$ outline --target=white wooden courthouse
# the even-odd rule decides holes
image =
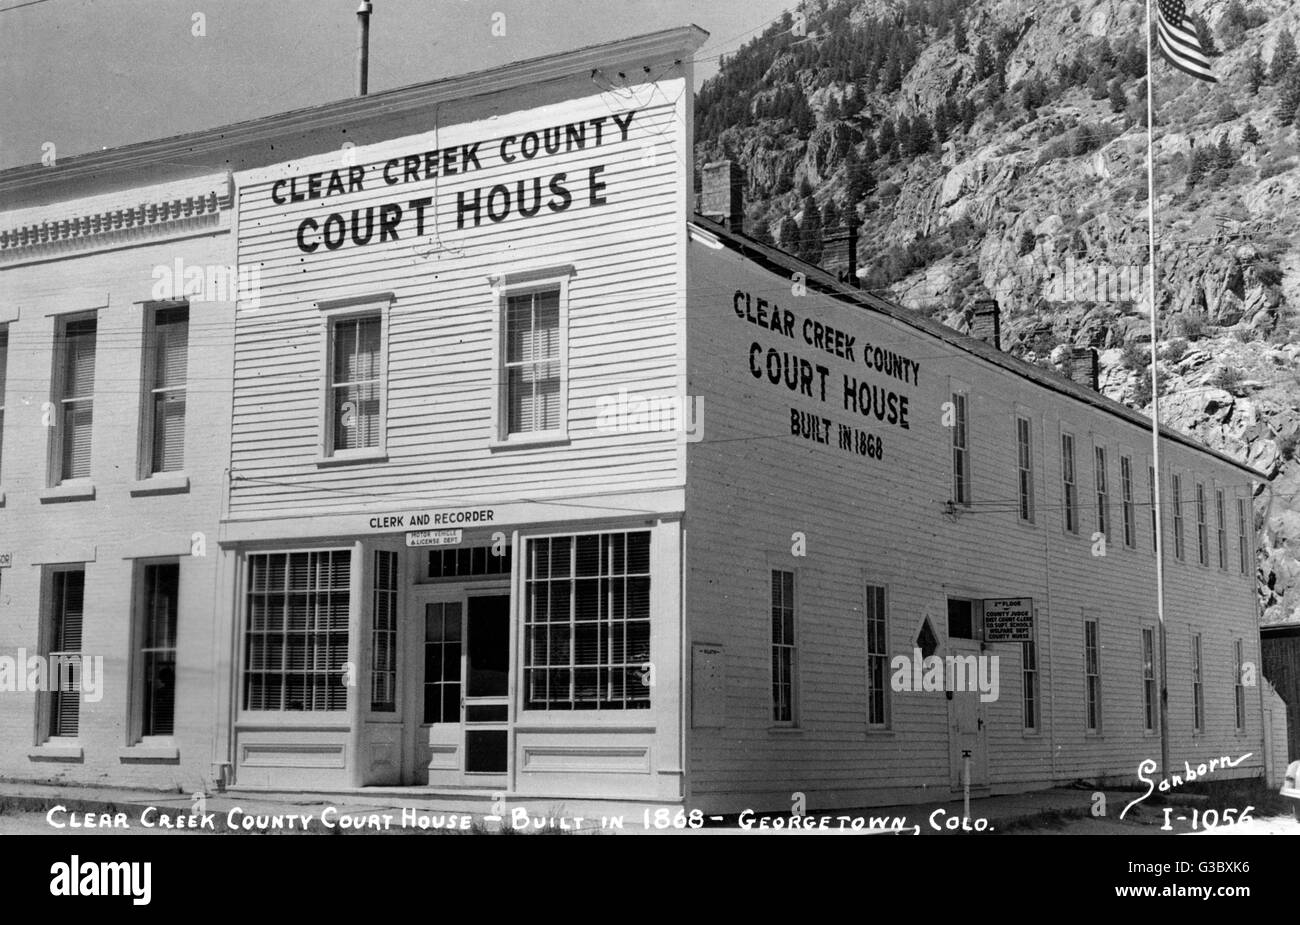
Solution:
[[[799,792],[810,810],[947,800],[968,775],[974,792],[1013,792],[1085,780],[1133,783],[1140,762],[1161,757],[1152,479],[1163,486],[1171,758],[1175,767],[1262,752],[1261,694],[1241,668],[1258,662],[1251,499],[1259,474],[1171,432],[1153,473],[1148,420],[1097,393],[1086,361],[1068,378],[999,351],[994,306],[979,308],[984,339],[963,336],[741,234],[740,183],[727,163],[701,169],[703,214],[696,214],[691,59],[706,34],[687,27],[187,136],[195,176],[229,171],[234,262],[258,269],[257,298],[239,299],[226,323],[229,432],[186,451],[193,484],[221,484],[219,504],[193,509],[214,564],[191,593],[181,570],[177,714],[190,732],[169,764],[129,764],[131,779],[322,792],[384,786],[458,798],[634,802],[715,812],[788,809]],[[4,777],[124,780],[131,697],[111,691],[71,738],[35,715],[39,698],[4,694]],[[3,643],[38,650],[55,606],[49,576],[69,564],[20,555],[58,542],[34,499],[10,490],[0,513],[0,550],[16,552]],[[124,592],[113,606],[86,607],[85,627],[128,685],[140,602]],[[133,531],[117,509],[68,499],[59,508],[86,511],[74,529],[101,538]],[[85,569],[85,599],[132,574],[128,553]],[[965,683],[925,684],[924,657],[974,666]],[[69,760],[38,764],[29,753],[61,746]],[[25,372],[50,390],[47,360]],[[1222,775],[1260,774],[1258,756]]]

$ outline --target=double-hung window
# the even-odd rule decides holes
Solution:
[[[1225,502],[1225,492],[1221,489],[1216,489],[1215,496],[1216,531],[1218,562],[1218,567],[1222,570],[1227,570],[1228,566],[1227,534],[1226,529]]]
[[[1039,722],[1038,717],[1039,683],[1036,646],[1036,641],[1022,641],[1023,726],[1026,731],[1034,731],[1038,729]]]
[[[144,381],[146,385],[145,408],[143,423],[143,475],[180,471],[184,466],[189,310],[187,305],[154,308],[149,317],[146,338]]]
[[[1085,619],[1084,624],[1085,672],[1085,707],[1086,729],[1090,732],[1099,732],[1101,728],[1101,680],[1099,626],[1097,619]]]
[[[497,325],[497,385],[495,393],[496,423],[492,446],[566,440],[568,423],[567,406],[568,385],[567,340],[569,280],[573,272],[572,266],[507,274],[492,279],[499,301]]]
[[[1181,492],[1181,477],[1174,473],[1171,477],[1172,494],[1171,503],[1174,525],[1174,549],[1175,557],[1181,561],[1184,557],[1184,521]]]
[[[1123,537],[1124,547],[1132,549],[1136,544],[1136,532],[1132,458],[1128,456],[1120,456],[1120,472]]]
[[[1234,643],[1235,674],[1234,681],[1235,729],[1244,730],[1246,723],[1246,710],[1244,676],[1244,641],[1238,638]]]
[[[1148,466],[1148,501],[1151,532],[1151,544],[1152,552],[1156,552],[1160,538],[1158,530],[1158,518],[1156,502],[1156,490],[1155,471],[1153,466]]]
[[[795,616],[795,572],[788,570],[771,570],[771,612],[772,718],[774,722],[793,724],[795,717],[795,673],[796,669]]]
[[[81,695],[81,659],[85,580],[84,568],[58,569],[52,573],[46,629],[45,653],[47,658],[48,710],[45,733],[50,738],[77,737],[79,729],[79,710]]]
[[[1064,529],[1068,532],[1077,533],[1079,528],[1078,519],[1079,515],[1076,477],[1074,435],[1063,432],[1061,439]]]
[[[386,420],[388,310],[392,297],[385,295],[318,303],[323,315],[324,339],[324,416],[319,447],[321,460],[371,459],[384,456],[386,444]]]
[[[1197,527],[1198,555],[1198,563],[1203,566],[1209,566],[1209,546],[1205,488],[1203,484],[1197,483],[1195,487],[1195,496]]]
[[[1236,501],[1237,512],[1239,569],[1242,574],[1247,574],[1248,570],[1247,513],[1247,500],[1239,497]]]
[[[1142,676],[1145,730],[1149,732],[1157,729],[1157,711],[1154,632],[1151,628],[1141,628],[1142,660]]]
[[[5,409],[5,392],[7,372],[8,340],[8,325],[0,325],[0,479],[3,479],[3,448]]]
[[[956,504],[967,505],[971,504],[971,489],[968,408],[968,399],[966,393],[954,392],[951,396],[953,411],[952,444],[953,464],[953,499]]]
[[[56,484],[69,480],[90,478],[91,458],[97,327],[97,318],[93,315],[58,319],[56,330],[56,362],[53,406],[54,448],[50,483]]]
[[[1094,447],[1096,505],[1097,509],[1097,530],[1109,539],[1110,514],[1106,452],[1103,447]]]
[[[173,735],[177,682],[177,623],[179,603],[179,562],[174,561],[149,563],[140,566],[139,576],[136,659],[134,667],[136,682],[135,738]]]
[[[1019,516],[1022,521],[1034,522],[1033,470],[1032,447],[1032,429],[1031,420],[1026,417],[1016,417],[1017,439],[1017,453]]]
[[[886,591],[884,587],[867,584],[866,589],[866,612],[868,712],[868,726],[885,729],[888,725],[888,633]]]
[[[1192,682],[1194,731],[1199,732],[1204,730],[1203,656],[1202,651],[1202,634],[1197,633],[1192,636]]]

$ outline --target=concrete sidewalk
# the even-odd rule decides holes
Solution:
[[[1138,793],[1068,787],[1027,793],[971,798],[970,819],[963,822],[962,800],[945,799],[939,802],[852,810],[809,811],[796,821],[786,812],[688,818],[677,810],[626,802],[512,798],[494,805],[490,794],[475,791],[462,794],[435,793],[409,788],[368,788],[364,791],[294,793],[242,790],[201,795],[122,788],[0,781],[0,803],[10,812],[45,814],[52,806],[64,806],[66,811],[55,813],[49,834],[85,832],[86,812],[92,825],[130,832],[155,829],[192,815],[208,821],[198,831],[206,833],[263,832],[357,832],[497,831],[504,827],[528,834],[546,828],[577,832],[669,833],[695,830],[697,821],[710,833],[866,832],[920,834],[998,831],[1025,826],[1050,828],[1052,821],[1091,816],[1099,791],[1105,796],[1105,816],[1113,820]],[[1178,802],[1194,802],[1199,798],[1185,797]]]

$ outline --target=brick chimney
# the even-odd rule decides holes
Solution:
[[[821,264],[824,269],[836,277],[840,282],[856,288],[861,284],[857,274],[857,253],[858,235],[856,226],[851,224],[847,228],[838,226],[824,232]]]
[[[999,303],[994,299],[983,299],[976,301],[970,322],[969,332],[970,336],[992,345],[995,349],[1000,350],[1000,310]]]
[[[1076,382],[1096,392],[1099,388],[1099,376],[1098,353],[1095,349],[1088,347],[1073,347],[1070,354],[1069,365],[1070,378]]]
[[[701,181],[700,214],[724,224],[730,231],[743,232],[743,172],[739,166],[730,160],[723,160],[705,165],[701,171]]]

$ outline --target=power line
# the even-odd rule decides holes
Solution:
[[[0,13],[7,12],[45,2],[48,0],[27,0],[27,2],[20,3],[9,7],[0,8]]]

